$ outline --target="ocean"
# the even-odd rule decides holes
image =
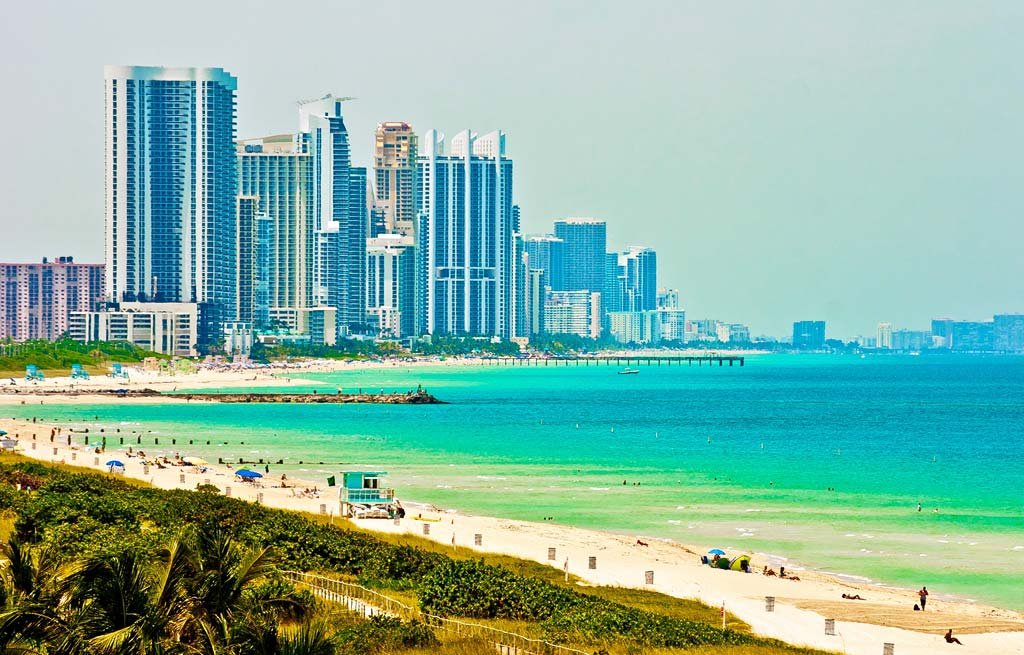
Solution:
[[[765,356],[748,357],[745,367],[641,365],[639,375],[619,375],[616,365],[513,367],[476,366],[401,367],[307,375],[321,392],[409,390],[419,384],[449,404],[433,406],[369,405],[57,405],[32,408],[31,415],[74,422],[114,437],[141,431],[146,452],[187,452],[208,458],[285,459],[271,471],[319,480],[344,469],[386,470],[400,497],[477,514],[565,524],[745,551],[793,568],[806,567],[914,589],[926,584],[932,592],[1024,611],[1024,358],[969,356]]]

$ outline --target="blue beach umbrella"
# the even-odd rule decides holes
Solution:
[[[709,550],[708,553],[710,555],[716,555],[723,556],[726,554],[723,550],[715,548],[716,549]]]
[[[262,478],[263,475],[255,471],[250,470],[246,469],[241,469],[237,471],[236,470],[235,475],[244,479],[251,479]]]
[[[8,434],[7,431],[4,430],[0,430],[0,436],[5,436]]]
[[[107,462],[106,461],[106,466],[111,467],[120,467],[124,468],[124,463],[118,460],[111,460]]]

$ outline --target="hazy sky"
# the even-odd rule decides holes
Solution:
[[[527,232],[549,231],[553,218],[581,215],[607,219],[611,248],[648,244],[658,249],[660,285],[679,288],[690,316],[750,323],[753,333],[785,334],[795,318],[826,318],[831,337],[873,333],[878,320],[921,329],[933,315],[983,320],[995,312],[1024,310],[1024,2],[813,2],[361,2],[97,2],[18,1],[6,4],[0,34],[3,99],[0,110],[6,155],[0,161],[0,261],[27,261],[69,253],[81,261],[102,261],[103,64],[222,66],[237,76],[240,138],[295,130],[295,101],[332,92],[359,98],[345,107],[356,163],[369,164],[375,123],[385,120],[409,120],[417,130],[504,129],[515,165],[515,191]]]

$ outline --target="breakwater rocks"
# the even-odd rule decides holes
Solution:
[[[380,393],[376,394],[366,393],[349,394],[341,393],[330,394],[324,393],[166,393],[157,395],[192,401],[231,403],[268,403],[301,404],[403,404],[422,405],[447,404],[425,391],[412,391],[405,393]]]
[[[41,389],[0,391],[2,393],[37,396],[87,397],[92,396],[113,397],[126,399],[141,398],[169,398],[200,402],[241,403],[320,404],[394,404],[425,405],[448,404],[421,389],[402,393],[289,393],[263,392],[188,393],[180,392],[163,392],[148,388],[142,389]]]

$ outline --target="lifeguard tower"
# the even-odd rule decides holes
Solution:
[[[90,374],[85,370],[81,364],[72,364],[71,373],[71,379],[90,379]]]
[[[342,482],[339,494],[341,516],[349,518],[390,518],[394,516],[397,506],[393,489],[384,487],[382,483],[386,472],[376,471],[341,471]]]
[[[45,377],[44,373],[34,364],[30,364],[26,366],[25,381],[43,381]]]
[[[117,379],[125,379],[129,378],[127,369],[120,363],[113,363],[111,370],[111,377]]]

